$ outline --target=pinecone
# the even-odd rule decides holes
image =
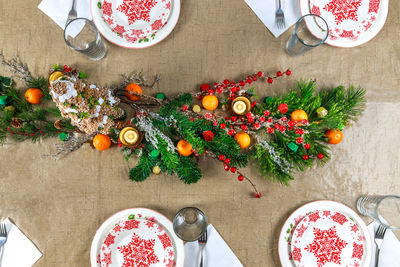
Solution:
[[[19,118],[13,118],[11,121],[11,126],[15,128],[21,128],[23,125],[23,121]]]
[[[117,121],[114,126],[114,128],[118,129],[122,129],[125,125],[126,124],[122,121]]]
[[[62,128],[61,124],[61,120],[59,119],[54,122],[54,127],[59,130],[63,129]]]

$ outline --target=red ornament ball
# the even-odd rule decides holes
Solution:
[[[249,78],[245,81],[249,84],[253,83],[252,82],[252,79]]]
[[[208,130],[206,131],[204,131],[203,134],[204,139],[209,142],[213,140],[214,136],[214,133],[212,131]]]
[[[256,198],[260,198],[261,197],[261,193],[255,193],[254,195]]]
[[[289,76],[291,75],[291,71],[289,69],[286,71],[286,75]]]
[[[228,158],[226,158],[224,162],[227,164],[228,164],[232,161]]]
[[[257,76],[253,75],[255,76],[252,76],[253,81],[257,81]]]
[[[263,77],[264,73],[263,75],[263,72],[259,71],[258,73],[257,71],[257,76],[259,77]]]
[[[255,130],[256,128],[256,130],[260,128],[260,124],[259,123],[255,123],[253,126]]]
[[[230,83],[228,79],[226,79],[222,82],[226,85],[228,85]]]
[[[239,175],[238,177],[238,181],[243,181],[244,177],[243,175]]]
[[[291,120],[288,122],[288,125],[292,127],[296,125],[296,122]]]
[[[229,169],[229,166],[224,164],[224,167],[225,171],[229,171],[230,167]]]
[[[305,149],[310,149],[310,144],[308,143],[307,142],[304,146]]]
[[[284,126],[280,126],[279,129],[280,132],[285,132],[286,131],[286,127]]]
[[[223,155],[219,155],[218,159],[221,161],[225,160],[225,156]]]
[[[244,131],[246,131],[248,129],[246,125],[242,124],[244,125],[241,125],[241,129]]]
[[[266,116],[269,116],[270,115],[270,111],[269,110],[265,110],[263,114]]]
[[[267,80],[268,83],[272,84],[273,82],[273,78],[269,77]]]
[[[267,127],[267,132],[269,133],[273,133],[274,132],[274,128],[273,127],[269,127],[268,129]]]
[[[235,168],[237,167],[231,167],[230,170],[232,173],[235,173],[237,169]]]
[[[320,153],[317,155],[318,159],[323,159],[324,157],[325,156],[321,153]]]
[[[280,71],[279,70],[276,74],[276,76],[280,77],[281,75],[282,77],[282,72]]]
[[[245,86],[245,82],[244,81],[240,81],[239,84],[241,86]]]
[[[261,123],[265,122],[266,120],[266,118],[264,117],[260,117],[260,119],[259,119]]]
[[[221,123],[220,126],[221,129],[225,129],[226,128],[226,124],[225,123]]]
[[[306,160],[310,159],[309,158],[309,156],[307,155],[303,155],[303,159]]]
[[[304,139],[303,141],[303,138],[300,137],[296,139],[296,142],[299,144],[303,143]]]
[[[206,91],[210,89],[210,88],[209,84],[202,84],[201,87],[201,91]]]
[[[278,111],[282,114],[284,114],[288,112],[288,105],[285,103],[283,103],[278,106]]]
[[[234,135],[235,133],[233,129],[231,129],[227,132],[228,134],[229,135]]]

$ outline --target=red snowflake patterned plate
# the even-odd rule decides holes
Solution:
[[[357,213],[345,205],[337,202],[325,200],[321,200],[308,203],[302,206],[292,213],[285,222],[282,228],[279,238],[279,257],[283,267],[292,267],[297,266],[293,260],[291,249],[292,241],[292,237],[295,230],[304,218],[318,210],[334,210],[348,217],[356,224],[365,238],[364,248],[364,261],[362,266],[369,266],[372,255],[372,240],[369,234],[367,227],[362,219],[357,214]],[[331,266],[330,264],[325,266]]]
[[[358,224],[342,213],[331,209],[333,210],[321,210],[313,212],[304,218],[295,229],[292,236],[291,249],[293,260],[297,267],[321,267],[326,265],[333,266],[360,267],[363,263],[365,258],[364,254],[365,248],[365,237]]]
[[[175,265],[174,256],[174,249],[170,238],[163,228],[155,221],[147,219],[133,219],[118,223],[106,236],[101,247],[100,259],[101,267],[159,267],[172,267]]]
[[[137,49],[144,48],[154,45],[166,38],[173,30],[178,20],[180,13],[180,0],[91,0],[91,13],[95,24],[101,34],[109,41],[121,47]]]
[[[170,13],[171,5],[171,0],[102,0],[101,5],[102,18],[113,32],[120,38],[124,39],[129,42],[134,43],[144,39],[150,37],[163,27],[167,20]]]
[[[302,15],[312,13],[322,16],[326,21],[329,27],[329,35],[325,43],[333,46],[344,47],[352,47],[360,45],[372,39],[382,28],[386,20],[388,9],[388,0],[300,0],[300,7]],[[308,25],[311,33],[316,25]]]
[[[141,208],[134,208],[121,211],[113,215],[103,223],[97,231],[92,242],[90,254],[91,267],[114,266],[154,266],[183,267],[184,261],[184,252],[183,241],[178,238],[173,231],[172,222],[161,214],[149,209]]]

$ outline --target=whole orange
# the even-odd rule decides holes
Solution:
[[[142,94],[142,89],[138,84],[132,83],[133,84],[128,84],[125,89],[128,91],[138,94]],[[140,97],[135,95],[129,94],[131,93],[126,92],[125,95],[132,101],[136,101],[140,99]]]
[[[187,141],[182,139],[178,142],[177,147],[178,153],[183,156],[188,156],[192,154],[192,145],[188,142]]]
[[[308,120],[308,116],[306,112],[303,110],[296,110],[291,113],[291,120],[298,122],[301,122],[303,120]]]
[[[38,104],[40,103],[43,96],[43,94],[41,90],[37,88],[29,88],[25,93],[25,97],[28,102],[32,104]]]
[[[211,111],[215,110],[218,106],[218,98],[214,95],[206,95],[208,96],[204,96],[202,100],[202,104],[205,109]]]
[[[93,145],[97,150],[102,151],[106,150],[107,149],[111,146],[111,141],[109,136],[102,134],[97,134],[93,139]]]
[[[328,143],[333,144],[337,144],[341,142],[343,138],[343,133],[338,129],[331,129],[326,131],[326,136],[328,139]]]
[[[240,146],[242,149],[246,148],[250,145],[251,141],[250,137],[247,133],[243,132],[240,132],[235,134],[234,138]]]

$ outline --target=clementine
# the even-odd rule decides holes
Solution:
[[[343,138],[343,133],[338,129],[331,129],[326,131],[326,136],[328,139],[328,143],[333,144],[337,144],[341,142]]]
[[[215,110],[218,106],[218,98],[214,95],[206,95],[208,96],[204,96],[202,100],[202,104],[205,109],[211,111]]]
[[[29,88],[25,93],[25,97],[28,102],[32,104],[38,104],[40,103],[43,96],[43,94],[41,90],[37,88]]]
[[[126,86],[126,90],[137,94],[142,94],[142,89],[138,84],[132,83],[133,84],[129,84]],[[129,94],[131,93],[126,92],[125,95],[132,101],[136,101],[140,99],[140,97],[135,95]]]
[[[102,134],[97,134],[93,139],[93,145],[97,150],[102,151],[106,150],[107,149],[111,146],[111,140],[109,136]]]
[[[303,120],[308,120],[308,116],[306,112],[303,110],[296,110],[291,113],[291,120],[298,122],[301,122]]]
[[[247,133],[243,132],[240,132],[235,134],[234,138],[240,146],[243,149],[249,147],[251,141],[250,137]]]
[[[192,145],[188,142],[187,141],[182,139],[178,142],[177,147],[178,153],[183,156],[188,156],[192,154]]]

